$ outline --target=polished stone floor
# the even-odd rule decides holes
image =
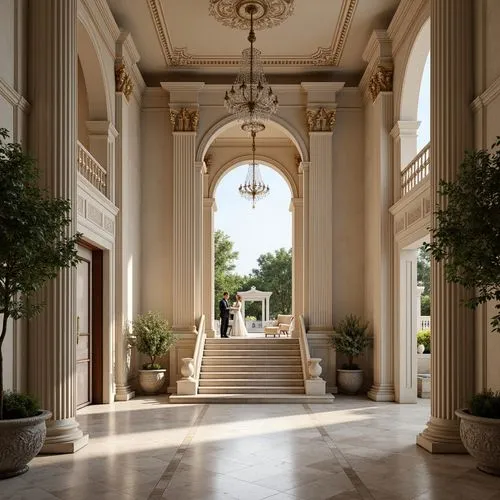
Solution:
[[[377,403],[361,398],[339,398],[330,405],[168,405],[164,397],[154,398],[138,398],[128,402],[88,407],[79,412],[78,420],[91,436],[90,445],[74,455],[36,457],[26,475],[0,482],[0,498],[14,500],[83,500],[175,499],[316,500],[330,499],[341,500],[369,499],[386,500],[500,500],[500,479],[477,471],[470,456],[431,455],[415,446],[415,435],[424,428],[429,412],[429,400],[413,405]]]

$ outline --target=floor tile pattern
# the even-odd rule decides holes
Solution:
[[[41,456],[34,459],[27,474],[0,482],[0,499],[19,500],[154,500],[165,499],[188,500],[367,500],[500,500],[500,479],[477,471],[472,458],[466,455],[431,455],[414,445],[416,436],[424,427],[429,414],[429,400],[413,405],[373,402],[361,397],[338,397],[334,404],[273,404],[169,405],[165,396],[137,398],[128,402],[88,407],[79,412],[78,418],[82,427],[90,433],[90,444],[75,455]]]

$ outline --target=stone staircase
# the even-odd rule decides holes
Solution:
[[[210,339],[206,340],[200,375],[199,394],[305,394],[304,390],[299,341],[294,339],[229,338],[231,339]]]
[[[331,394],[320,396],[309,396],[305,394],[299,339],[292,338],[257,338],[247,337],[223,339],[218,338],[206,339],[201,366],[198,394],[193,396],[172,395],[169,401],[173,403],[304,403],[331,403],[334,399]]]

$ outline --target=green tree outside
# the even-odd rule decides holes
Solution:
[[[417,260],[417,279],[418,283],[424,287],[424,290],[421,297],[421,316],[430,316],[430,256],[423,246],[419,248]]]

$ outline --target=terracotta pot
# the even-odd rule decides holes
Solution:
[[[500,476],[500,419],[487,418],[474,416],[466,409],[456,410],[455,414],[460,418],[460,435],[467,452],[477,460],[477,468],[484,472],[495,475]]]
[[[353,395],[357,393],[361,388],[363,383],[363,370],[359,370],[337,369],[337,381],[340,392],[346,394]]]
[[[28,464],[40,451],[44,443],[46,435],[46,420],[52,416],[51,412],[42,410],[37,416],[25,418],[0,420],[0,479],[4,479],[22,474],[28,471]]]
[[[166,376],[166,369],[159,369],[155,370],[139,370],[139,383],[141,388],[144,393],[149,394],[154,394],[158,393],[163,386],[165,382]]]

